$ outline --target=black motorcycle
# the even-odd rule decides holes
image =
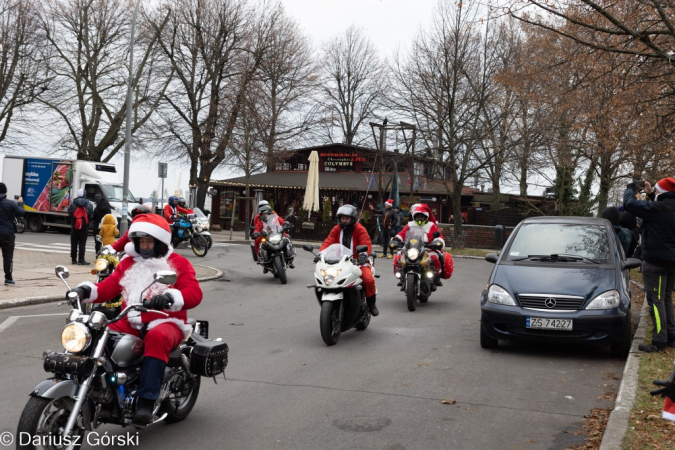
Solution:
[[[263,236],[258,249],[255,248],[255,243],[251,241],[251,248],[253,253],[254,259],[258,264],[263,266],[263,273],[272,272],[275,278],[279,278],[281,284],[286,284],[287,280],[286,267],[294,268],[293,263],[296,253],[293,245],[289,237],[284,234],[287,231],[294,228],[293,224],[289,222],[285,222],[283,226],[280,223],[276,215],[268,218],[267,222],[263,224],[263,231],[259,234]],[[252,236],[254,239],[259,237],[255,232]]]
[[[35,441],[57,443],[56,448],[79,448],[86,434],[104,423],[131,426],[137,402],[136,392],[139,384],[144,351],[144,341],[134,336],[112,331],[107,326],[120,320],[132,311],[147,312],[149,303],[129,305],[111,321],[101,312],[94,311],[89,315],[85,315],[77,293],[69,292],[67,301],[73,306],[61,336],[65,351],[61,353],[44,351],[44,370],[53,373],[52,377],[38,384],[33,390],[19,420],[17,435],[31,435],[31,443],[20,448],[35,448]],[[164,375],[159,398],[156,402],[152,424],[162,421],[171,423],[185,419],[194,407],[199,392],[201,377],[213,377],[224,372],[227,365],[228,346],[220,340],[208,340],[208,322],[191,320],[193,331],[191,336],[172,351]],[[176,272],[162,271],[155,274],[154,281],[144,292],[155,283],[174,284],[177,278]],[[69,270],[57,265],[55,274],[65,282]]]
[[[418,299],[421,303],[426,303],[432,292],[436,290],[436,286],[434,282],[434,277],[438,275],[434,271],[433,263],[427,252],[433,247],[429,244],[425,243],[426,237],[424,230],[417,228],[409,228],[406,234],[406,242],[401,244],[399,240],[394,240],[390,243],[391,248],[403,247],[399,261],[401,267],[401,271],[396,273],[397,278],[403,283],[402,290],[406,292],[407,304],[409,311],[415,311]],[[440,233],[435,232],[434,238],[440,237]]]

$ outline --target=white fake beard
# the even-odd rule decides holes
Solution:
[[[154,281],[154,274],[163,270],[172,270],[167,260],[163,258],[138,259],[126,272],[120,282],[122,289],[122,294],[126,302],[126,306],[141,303],[141,294],[144,289]],[[144,299],[151,299],[152,296],[164,293],[169,287],[160,283],[156,283],[143,294]],[[127,316],[129,321],[135,328],[139,329],[142,325],[140,319],[140,312],[136,311],[131,311]]]

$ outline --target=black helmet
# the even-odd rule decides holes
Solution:
[[[144,205],[141,204],[137,206],[131,211],[132,221],[137,215],[142,214],[150,214],[151,212],[149,208]]]
[[[338,209],[336,215],[338,220],[339,226],[343,229],[354,226],[357,220],[358,213],[357,208],[349,204],[345,204]],[[351,218],[349,223],[343,223],[341,220],[341,216],[347,216]]]
[[[179,197],[178,200],[178,205],[182,207],[185,207],[186,203],[186,201],[184,197]]]

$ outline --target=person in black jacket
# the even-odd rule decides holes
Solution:
[[[13,256],[15,245],[15,223],[17,217],[24,217],[25,213],[23,206],[23,200],[20,196],[16,203],[7,199],[7,188],[4,183],[0,183],[0,245],[2,249],[3,266],[5,277],[5,285],[14,285],[15,283],[12,276]]]
[[[93,208],[90,201],[86,198],[84,189],[80,189],[78,192],[78,197],[74,199],[70,206],[68,211],[71,222],[71,258],[73,264],[86,265],[91,264],[84,259],[89,228],[88,224],[93,220]],[[88,220],[86,225],[80,230],[76,230],[75,223],[75,211],[80,206],[85,207]],[[79,255],[79,259],[75,258]]]
[[[640,240],[640,233],[635,215],[632,214],[626,211],[621,213],[620,220],[620,227],[627,229],[631,232],[632,236],[631,244],[627,253],[625,257],[631,257],[640,258],[641,256],[638,245]]]
[[[675,313],[673,309],[672,294],[675,287],[675,179],[671,177],[659,180],[654,189],[643,179],[644,190],[651,201],[638,200],[635,195],[638,190],[636,181],[629,183],[624,193],[623,205],[626,211],[643,219],[641,249],[643,261],[642,270],[647,302],[654,324],[651,344],[639,344],[639,350],[646,352],[662,351],[668,346],[675,347]]]
[[[99,197],[101,198],[97,198],[96,206],[93,213],[94,231],[94,236],[98,235],[101,227],[101,223],[106,214],[112,214],[111,208],[109,202],[103,197]],[[102,243],[97,240],[96,239],[95,244],[96,255],[101,251]]]

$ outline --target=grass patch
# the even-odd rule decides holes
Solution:
[[[637,395],[631,411],[628,429],[622,444],[622,450],[663,450],[675,448],[675,422],[661,418],[664,399],[660,397],[651,397],[649,392],[659,387],[652,384],[652,380],[657,379],[666,380],[674,369],[673,362],[675,355],[675,348],[669,348],[663,353],[641,354]],[[649,315],[646,319],[650,322],[647,328],[647,343],[651,342],[650,336],[653,328]]]
[[[483,257],[489,253],[499,253],[495,250],[488,250],[471,248],[457,249],[452,248],[443,250],[450,252],[449,253],[454,256],[456,255],[459,256],[470,256]]]
[[[635,268],[630,270],[630,279],[635,281],[640,284],[643,285],[643,276],[640,270],[640,268]]]

